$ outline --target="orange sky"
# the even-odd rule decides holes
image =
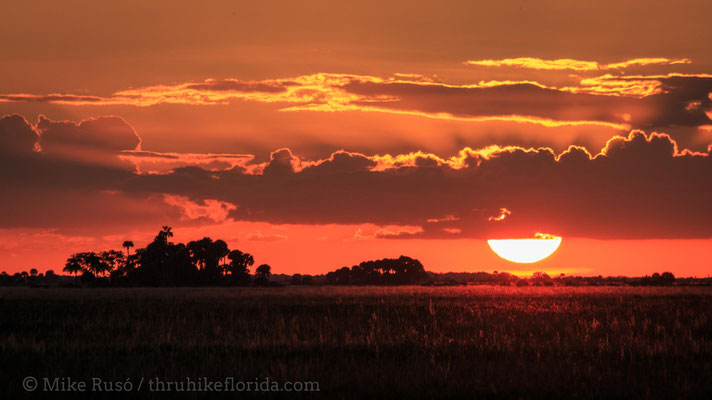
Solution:
[[[705,251],[712,243],[712,161],[712,53],[706,39],[712,36],[709,1],[595,2],[546,1],[481,4],[474,2],[257,2],[93,2],[80,0],[61,4],[21,2],[4,6],[0,19],[0,118],[0,138],[0,269],[12,272],[33,267],[59,269],[72,251],[115,249],[127,238],[143,246],[162,225],[173,225],[177,240],[218,237],[272,265],[276,273],[320,273],[368,259],[406,255],[420,259],[433,271],[492,271],[638,275],[667,270],[680,275],[707,276],[711,268]],[[539,230],[565,237],[560,249],[550,258],[532,265],[510,264],[490,252],[485,239],[493,235],[531,236]],[[493,219],[502,207],[512,211],[502,220]]]

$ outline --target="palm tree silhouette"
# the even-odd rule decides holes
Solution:
[[[130,248],[133,247],[134,247],[134,243],[132,241],[128,240],[126,241],[124,241],[122,247],[126,248],[127,252],[127,261],[130,256]]]
[[[161,231],[159,232],[159,236],[166,238],[166,239],[174,236],[172,229],[170,226],[163,226]]]
[[[77,256],[75,255],[74,255],[68,259],[63,271],[72,274],[74,274],[75,278],[75,282],[76,281],[77,275],[78,272],[82,271],[82,267]]]

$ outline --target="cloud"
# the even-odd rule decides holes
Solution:
[[[610,74],[581,77],[575,85],[553,86],[530,80],[510,81],[484,81],[466,84],[452,84],[429,79],[416,74],[396,74],[386,78],[363,75],[320,73],[287,78],[247,81],[231,79],[152,86],[119,91],[112,96],[96,101],[92,100],[91,104],[150,106],[162,104],[214,105],[238,101],[250,101],[276,104],[280,111],[289,112],[377,112],[465,122],[506,121],[550,127],[573,126],[599,126],[625,131],[632,129],[658,130],[683,126],[708,125],[710,120],[707,114],[711,111],[712,75],[703,74],[631,75]],[[595,67],[595,71],[621,68],[625,65],[646,65],[652,63],[676,64],[686,60],[638,59]],[[5,101],[28,101],[27,96],[4,95]],[[57,102],[61,95],[53,95],[44,101]],[[690,109],[689,104],[699,104]]]
[[[118,153],[118,158],[133,163],[139,173],[165,173],[180,168],[192,166],[198,166],[206,170],[215,171],[244,167],[249,162],[253,160],[255,156],[244,154],[227,154],[193,153],[172,153],[132,150],[125,150]]]
[[[181,220],[190,220],[207,219],[216,222],[223,222],[228,218],[229,212],[238,209],[235,205],[227,202],[211,199],[205,199],[199,202],[189,200],[189,198],[184,196],[170,195],[164,194],[163,198],[165,203],[171,206],[176,207],[181,210]]]
[[[712,77],[710,74],[685,74],[672,73],[664,75],[613,75],[609,74],[581,79],[579,87],[567,87],[562,89],[576,93],[583,93],[635,97],[640,98],[667,93],[674,93],[678,90],[701,84],[698,88],[702,93],[697,95],[703,97],[710,89],[709,81]]]
[[[483,150],[466,149],[449,159],[426,157],[430,162],[396,162],[389,168],[381,168],[378,163],[384,157],[341,152],[337,155],[297,169],[294,164],[308,164],[285,150],[276,152],[262,174],[234,170],[213,173],[209,176],[197,174],[187,183],[184,176],[176,187],[175,173],[155,176],[137,176],[125,190],[148,190],[179,193],[199,187],[201,196],[239,205],[229,216],[237,220],[262,221],[277,224],[348,224],[369,223],[380,226],[400,226],[417,227],[409,231],[397,230],[362,236],[432,238],[514,236],[529,237],[535,232],[598,238],[667,238],[710,237],[712,230],[707,205],[712,199],[708,183],[712,165],[708,154],[680,150],[668,135],[634,131],[629,136],[612,138],[600,153],[593,155],[583,148],[572,147],[559,155],[549,148],[529,149],[514,147],[496,147]],[[423,159],[422,154],[408,157],[390,156],[390,160]]]
[[[260,231],[249,233],[245,235],[244,239],[248,241],[266,241],[264,242],[280,241],[288,239],[288,235],[278,234],[265,234]]]
[[[489,67],[510,67],[543,70],[550,70],[561,71],[565,70],[582,71],[592,71],[624,69],[633,66],[662,65],[688,64],[692,61],[688,59],[648,58],[638,58],[615,63],[603,64],[593,61],[584,61],[572,59],[562,59],[546,60],[538,58],[526,57],[516,58],[494,60],[468,60],[464,64]]]
[[[17,227],[40,228],[102,226],[113,229],[148,222],[160,224],[161,220],[177,218],[178,212],[171,212],[155,194],[137,195],[117,190],[121,183],[134,177],[133,167],[116,158],[122,149],[137,147],[140,141],[134,130],[121,119],[114,117],[91,119],[77,123],[53,121],[41,116],[37,125],[30,124],[25,118],[16,115],[0,118],[0,184],[3,194],[0,204],[0,228]]]
[[[28,154],[33,152],[38,139],[38,135],[34,128],[26,121],[24,117],[17,115],[8,115],[0,118],[0,155],[7,156],[18,156],[24,154]]]
[[[712,107],[709,95],[712,90],[712,76],[671,74],[662,76],[638,76],[620,77],[606,76],[584,79],[581,87],[553,88],[526,83],[519,83],[473,87],[408,83],[381,83],[354,81],[346,87],[349,93],[370,97],[385,96],[399,98],[398,102],[356,102],[366,107],[384,108],[394,112],[418,113],[435,117],[455,118],[518,120],[553,126],[557,124],[598,124],[623,129],[628,126],[644,129],[662,129],[678,126],[696,126],[708,124],[710,120],[706,114]],[[700,106],[692,110],[686,108],[692,102],[698,102]]]
[[[449,221],[456,221],[460,219],[452,215],[447,215],[441,218],[430,218],[426,220],[426,222],[431,223],[435,223]]]
[[[0,102],[27,102],[50,103],[76,105],[90,105],[97,104],[101,105],[114,104],[125,104],[125,100],[118,98],[107,98],[96,96],[81,96],[70,94],[52,94],[42,95],[18,93],[20,94],[0,94]]]
[[[27,124],[38,134],[36,148],[44,158],[64,159],[76,164],[103,165],[114,168],[127,169],[135,168],[131,163],[117,157],[122,151],[135,151],[140,149],[141,139],[132,126],[120,117],[114,116],[107,116],[85,119],[77,123],[70,121],[53,121],[40,114],[37,124],[33,126]]]
[[[288,86],[294,85],[296,83],[285,81],[267,81],[263,82],[257,81],[242,81],[234,79],[215,80],[211,79],[202,82],[188,85],[184,87],[189,90],[212,91],[224,91],[248,93],[253,92],[280,93],[286,91]]]
[[[50,153],[68,152],[82,149],[90,151],[106,152],[116,154],[125,150],[138,150],[141,140],[135,129],[120,117],[110,116],[86,119],[76,123],[69,121],[53,121],[40,114],[36,128],[39,134],[39,144],[43,152]]]
[[[703,238],[712,237],[712,216],[708,211],[712,198],[709,180],[712,175],[712,159],[707,152],[696,153],[680,148],[669,135],[634,131],[627,136],[613,137],[596,155],[574,145],[560,154],[549,148],[526,148],[515,146],[491,146],[480,149],[465,148],[448,158],[424,152],[370,155],[340,150],[323,159],[307,160],[284,148],[272,152],[268,161],[260,164],[251,157],[242,158],[234,168],[207,168],[213,165],[196,163],[149,174],[106,162],[92,163],[93,158],[75,159],[52,156],[51,150],[35,151],[35,142],[48,131],[33,137],[37,129],[20,117],[0,118],[0,141],[12,144],[14,157],[0,157],[0,184],[9,195],[1,199],[0,218],[3,227],[48,227],[147,223],[164,224],[168,221],[218,222],[227,220],[306,225],[343,224],[372,224],[382,230],[361,235],[376,238],[464,238],[529,237],[535,232],[594,238]],[[78,130],[83,124],[56,124],[49,120],[37,125],[56,129],[55,135],[86,150],[114,152],[114,159],[124,155],[119,149],[136,145],[118,121],[90,126],[92,134],[75,136],[59,134],[63,129]],[[120,132],[115,139],[95,139],[111,132]],[[73,142],[86,139],[86,145]],[[222,155],[228,159],[241,155]]]
[[[108,97],[96,96],[85,96],[58,93],[41,95],[24,93],[12,94],[0,94],[0,102],[43,102],[78,106],[95,105],[119,105],[150,106],[158,104],[222,104],[233,99],[245,99],[261,101],[278,101],[275,99],[288,98],[284,93],[291,85],[297,84],[286,80],[242,81],[237,79],[229,79],[217,80],[209,79],[203,82],[191,82],[174,85],[158,85],[132,89],[121,90]]]
[[[363,228],[358,228],[354,234],[353,239],[358,240],[388,239],[410,237],[424,232],[423,228],[419,226],[413,226],[387,225],[389,226],[378,227],[371,233],[366,233]]]
[[[492,216],[488,217],[488,221],[502,221],[510,215],[511,215],[511,211],[505,208],[500,208],[499,212],[496,216]]]

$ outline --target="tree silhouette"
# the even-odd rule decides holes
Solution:
[[[293,285],[312,285],[313,283],[313,277],[310,275],[304,275],[297,273],[298,274],[293,274],[290,280],[290,284]]]
[[[384,259],[372,261],[366,261],[351,267],[343,267],[334,271],[327,273],[326,278],[329,283],[340,284],[355,284],[359,285],[368,284],[414,284],[422,282],[427,276],[422,263],[416,259],[404,256],[401,256],[397,259]]]
[[[222,274],[224,269],[221,263],[224,263],[224,259],[229,255],[230,251],[226,243],[219,239],[214,241],[207,236],[202,239],[189,242],[187,246],[192,260],[201,272],[204,278],[210,281],[217,280]]]
[[[261,285],[267,284],[271,275],[271,267],[267,264],[263,264],[259,266],[258,266],[256,270],[256,276],[255,283]]]
[[[230,261],[227,268],[234,282],[239,283],[249,283],[249,271],[248,267],[254,264],[254,257],[248,253],[244,253],[239,250],[234,250],[229,253],[227,257]]]
[[[77,275],[83,269],[79,259],[79,254],[75,254],[68,258],[62,271],[75,275],[75,280],[76,282]]]
[[[101,259],[101,265],[102,269],[101,273],[104,274],[110,273],[125,264],[126,260],[122,252],[114,250],[109,250],[101,253],[100,257]]]
[[[327,273],[326,278],[329,283],[340,285],[345,285],[352,284],[354,279],[358,279],[359,283],[362,279],[356,278],[356,274],[362,272],[358,266],[354,266],[351,270],[347,267],[343,267],[331,272]]]
[[[127,276],[130,280],[141,284],[152,285],[184,285],[196,282],[197,271],[192,261],[189,249],[182,243],[175,244],[167,240],[174,235],[170,227],[164,226],[151,243],[142,249],[136,251],[136,268],[130,270]]]
[[[35,276],[36,278],[38,274],[38,270],[36,268],[32,268],[30,271],[30,276],[34,278]]]
[[[531,283],[536,286],[553,286],[553,281],[551,277],[546,273],[545,272],[537,271],[532,274]]]
[[[123,242],[122,247],[126,248],[126,257],[127,261],[130,256],[130,248],[134,247],[134,243],[132,241],[128,240]]]
[[[103,263],[103,261],[99,255],[93,252],[85,252],[79,254],[80,258],[80,263],[83,267],[82,269],[87,272],[94,276],[101,274],[105,271],[106,267]]]
[[[250,284],[250,267],[256,262],[251,254],[237,250],[231,251],[225,241],[219,239],[215,240],[207,237],[184,244],[172,242],[173,232],[171,227],[163,226],[152,241],[144,248],[138,248],[132,253],[134,243],[128,239],[122,243],[126,251],[108,250],[97,253],[93,252],[76,253],[67,259],[64,271],[75,275],[81,275],[82,282],[92,285],[105,285],[110,284],[115,286],[136,285],[166,286],[183,285],[201,285]],[[267,284],[271,275],[271,267],[265,264],[259,267],[256,273],[257,284]]]
[[[191,258],[199,270],[204,270],[208,263],[208,256],[209,249],[212,245],[212,241],[209,237],[205,237],[202,239],[188,242],[187,247],[190,252]]]
[[[172,233],[172,228],[168,226],[163,226],[161,230],[158,234],[157,237],[153,240],[158,240],[164,242],[164,243],[168,243],[168,238],[170,238],[174,236],[173,231]]]
[[[672,285],[676,279],[673,273],[669,272],[663,272],[660,277],[661,283],[664,285]]]
[[[109,270],[109,266],[100,254],[92,253],[89,260],[89,267],[92,273],[96,276],[102,276]]]
[[[661,274],[656,272],[651,277],[647,276],[640,279],[640,285],[666,286],[671,285],[676,281],[675,275],[670,272],[664,272]]]
[[[63,270],[69,273],[74,274],[76,279],[77,273],[82,272],[87,275],[87,279],[98,276],[105,276],[122,265],[125,261],[123,253],[115,250],[109,250],[98,254],[94,252],[85,252],[73,254],[67,261]]]
[[[214,241],[209,252],[211,265],[212,267],[212,262],[218,270],[223,271],[225,270],[224,266],[225,260],[229,254],[230,250],[227,244],[223,240],[219,239]]]
[[[303,275],[301,274],[296,273],[291,276],[290,283],[293,285],[301,285],[303,281]]]

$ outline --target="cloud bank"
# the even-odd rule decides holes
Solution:
[[[681,149],[669,135],[633,131],[627,136],[613,137],[597,155],[576,146],[558,154],[549,148],[532,148],[491,146],[483,149],[466,148],[448,159],[424,152],[394,155],[370,155],[341,151],[321,160],[304,160],[287,149],[276,150],[264,164],[239,154],[241,162],[212,168],[189,162],[166,171],[140,172],[124,162],[97,162],[95,157],[68,157],[52,150],[68,147],[87,153],[111,154],[118,161],[124,152],[136,152],[140,139],[129,125],[118,118],[100,118],[78,123],[51,121],[43,117],[34,126],[18,115],[0,118],[0,183],[7,191],[0,208],[2,227],[51,227],[96,224],[162,223],[183,220],[216,222],[229,219],[284,224],[370,224],[387,227],[371,236],[379,238],[467,238],[528,237],[537,232],[580,237],[608,239],[649,238],[712,238],[712,159],[708,152],[696,153]]]

